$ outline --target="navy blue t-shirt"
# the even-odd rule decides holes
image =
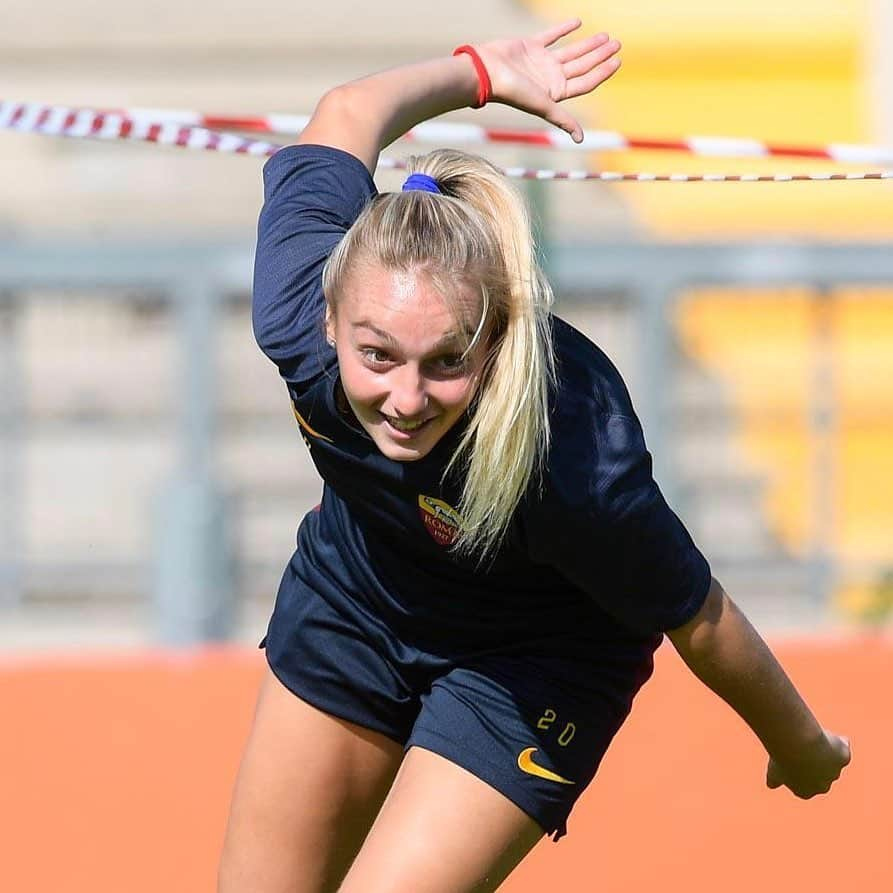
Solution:
[[[484,567],[449,550],[457,529],[455,508],[462,488],[456,480],[441,481],[464,424],[460,420],[423,459],[398,463],[385,457],[353,417],[340,395],[336,351],[326,343],[321,273],[327,257],[377,190],[361,161],[340,150],[318,146],[292,146],[278,152],[264,167],[265,203],[260,216],[255,271],[253,317],[256,340],[284,378],[302,434],[325,485],[321,506],[304,519],[283,585],[314,590],[341,611],[429,648],[459,653],[556,642],[569,653],[597,648],[649,656],[660,640],[660,633],[686,623],[703,604],[711,579],[709,566],[653,481],[651,461],[623,379],[604,352],[557,316],[551,318],[559,383],[552,397],[552,442],[541,487],[531,486],[516,512],[500,550]]]

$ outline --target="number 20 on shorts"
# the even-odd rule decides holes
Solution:
[[[537,722],[537,728],[543,730],[550,730],[553,724],[558,718],[555,709],[547,708],[540,717]],[[576,731],[576,725],[572,722],[567,722],[557,740],[560,746],[567,746],[572,740]]]

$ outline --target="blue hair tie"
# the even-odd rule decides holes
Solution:
[[[441,194],[441,191],[436,181],[431,177],[425,174],[416,173],[409,176],[404,183],[402,187],[403,192],[417,190],[432,193]]]

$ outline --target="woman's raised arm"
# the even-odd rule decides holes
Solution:
[[[470,55],[447,56],[392,69],[334,88],[323,97],[298,142],[331,146],[348,152],[361,160],[371,172],[375,169],[380,150],[421,122],[452,110],[472,105],[478,96],[479,79]],[[506,104],[542,118],[569,133],[576,142],[582,141],[582,128],[561,101],[591,92],[619,69],[619,42],[602,33],[577,40],[559,48],[553,45],[579,28],[580,19],[572,19],[529,38],[492,41],[475,47],[491,80],[490,100]]]

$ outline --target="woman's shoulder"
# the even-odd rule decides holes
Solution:
[[[557,385],[553,390],[550,418],[550,441],[542,477],[528,505],[528,524],[545,541],[570,536],[569,530],[599,531],[614,516],[617,499],[629,491],[651,485],[651,463],[640,424],[621,374],[606,353],[581,332],[560,318],[553,317],[553,340],[556,362]]]
[[[626,465],[639,460],[645,450],[642,432],[627,389],[620,372],[604,351],[578,330],[560,318],[552,317],[552,328],[556,365],[556,387],[552,390],[550,421],[550,439],[540,499],[533,502],[554,515],[557,506],[566,509],[573,507],[585,513],[596,511],[598,502],[611,487],[612,478]]]
[[[313,144],[296,144],[280,149],[264,165],[263,173],[265,198],[268,202],[282,192],[300,191],[320,199],[334,200],[335,206],[344,213],[347,218],[355,218],[365,204],[377,191],[372,177],[365,165],[357,158],[344,150],[329,146]]]
[[[264,166],[264,204],[259,218],[253,293],[253,326],[257,343],[289,383],[305,387],[334,363],[334,353],[324,341],[322,274],[327,258],[376,192],[372,177],[359,159],[342,150],[322,145],[298,144],[278,151]]]
[[[617,415],[635,417],[631,399],[626,385],[620,372],[605,352],[585,335],[562,318],[552,315],[552,334],[556,365],[556,387],[553,394],[554,403],[553,416],[559,419],[565,418],[579,422],[581,411],[591,415]]]

